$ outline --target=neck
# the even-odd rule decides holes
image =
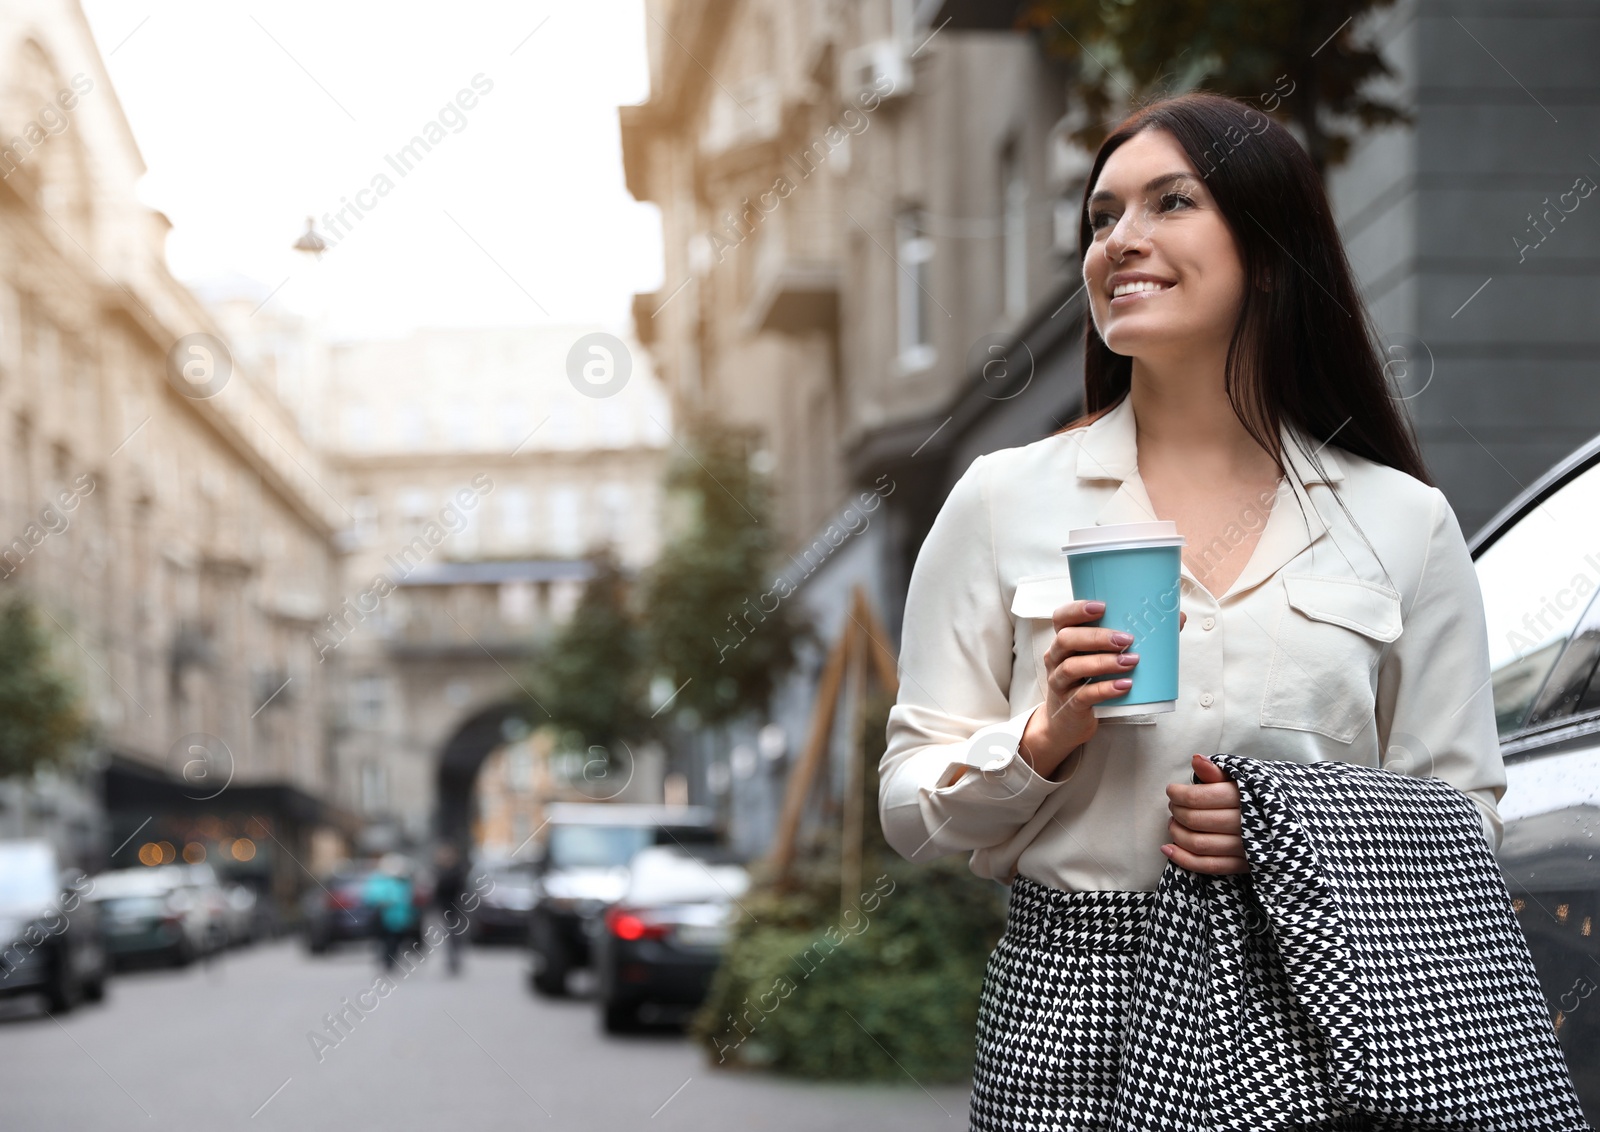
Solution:
[[[1177,458],[1197,470],[1235,470],[1259,473],[1273,461],[1239,419],[1225,393],[1225,343],[1219,348],[1196,350],[1183,357],[1133,358],[1129,399],[1136,419],[1137,441],[1141,464],[1148,464],[1147,455],[1158,459]]]

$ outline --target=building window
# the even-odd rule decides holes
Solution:
[[[411,449],[419,449],[425,445],[427,438],[427,424],[425,415],[422,409],[416,406],[401,406],[397,412],[397,438],[402,448]]]
[[[503,445],[514,452],[520,449],[529,439],[534,427],[530,420],[527,406],[523,401],[507,399],[501,402],[497,414]]]
[[[403,523],[403,537],[409,540],[420,532],[427,517],[428,503],[428,494],[420,488],[408,488],[401,490],[399,498],[399,508]]]
[[[364,675],[354,680],[351,686],[351,722],[358,727],[377,728],[382,724],[386,707],[387,687],[386,677],[380,675]]]
[[[931,328],[931,261],[935,247],[926,230],[926,218],[921,209],[903,210],[897,218],[897,308],[899,359],[902,370],[921,369],[931,365],[934,359]]]
[[[457,403],[449,407],[446,415],[450,446],[458,450],[471,449],[476,443],[476,414],[472,405]]]
[[[347,447],[354,449],[366,449],[372,446],[374,435],[372,414],[369,408],[359,405],[352,405],[345,408],[342,413],[344,438]]]
[[[529,540],[531,534],[530,497],[528,491],[519,487],[510,487],[502,493],[499,502],[499,532],[503,543],[510,548],[522,548]]]
[[[352,506],[354,540],[358,546],[369,546],[375,541],[379,532],[379,513],[376,500],[370,495],[362,495],[356,498]]]
[[[511,581],[500,584],[498,591],[500,618],[510,624],[527,624],[533,620],[536,610],[536,594],[534,584],[528,581]]]
[[[609,541],[620,545],[625,542],[627,532],[632,520],[632,492],[625,483],[608,483],[601,489],[601,507],[606,535]]]
[[[381,812],[387,808],[387,777],[386,770],[381,764],[366,763],[361,766],[361,778],[360,789],[362,810],[369,814]]]
[[[582,549],[580,525],[580,494],[577,488],[567,486],[555,488],[550,494],[552,543],[554,551],[559,554],[572,555],[579,553]]]
[[[1027,241],[1028,237],[1027,214],[1028,188],[1017,146],[1014,142],[1007,145],[1001,155],[1002,228],[1002,281],[1005,314],[1012,319],[1025,314],[1027,303]]]

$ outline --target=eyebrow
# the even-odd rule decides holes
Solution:
[[[1152,179],[1143,186],[1143,192],[1148,193],[1164,185],[1181,180],[1195,180],[1194,174],[1186,172],[1171,172]],[[1107,189],[1101,189],[1091,195],[1087,204],[1091,205],[1105,201],[1113,201],[1117,199],[1116,194]]]

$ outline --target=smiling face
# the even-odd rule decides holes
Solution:
[[[1094,324],[1108,347],[1117,354],[1152,360],[1190,355],[1196,350],[1227,348],[1245,291],[1244,269],[1231,231],[1203,181],[1174,137],[1163,129],[1148,129],[1127,140],[1107,158],[1087,205],[1093,240],[1082,265]]]

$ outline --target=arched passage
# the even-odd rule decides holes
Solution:
[[[441,749],[438,770],[435,828],[439,837],[465,845],[472,829],[474,783],[480,767],[489,753],[534,725],[537,709],[522,701],[504,701],[479,710],[461,723]]]

